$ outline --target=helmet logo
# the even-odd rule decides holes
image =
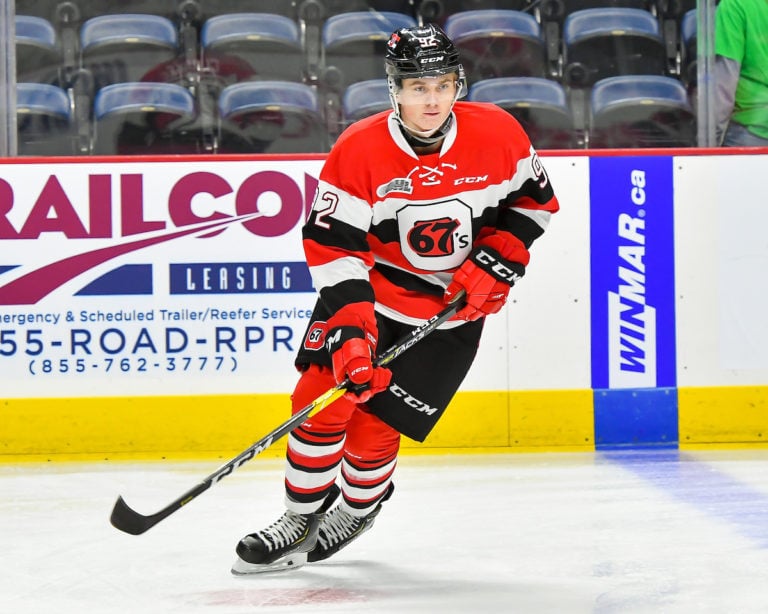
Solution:
[[[421,37],[416,37],[421,47],[426,49],[438,46],[438,42],[437,38],[434,34],[430,34],[432,35]]]
[[[401,40],[399,35],[395,32],[393,32],[387,44],[387,46],[391,49],[395,49],[397,45],[397,43]]]

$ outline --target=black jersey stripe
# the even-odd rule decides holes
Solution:
[[[320,298],[324,306],[330,314],[335,314],[343,307],[351,303],[366,302],[374,303],[375,297],[373,289],[367,280],[357,279],[349,279],[321,289],[320,294]]]
[[[303,226],[302,233],[304,241],[312,241],[322,246],[329,246],[335,249],[343,250],[360,253],[366,253],[370,250],[367,241],[367,233],[347,223],[337,220],[333,220],[333,228],[332,232],[313,224],[308,223]]]
[[[500,211],[497,227],[501,230],[509,232],[522,241],[526,248],[530,248],[534,241],[544,233],[544,230],[536,221],[514,209],[505,209]]]
[[[412,291],[434,296],[442,296],[444,293],[444,288],[431,283],[415,275],[414,273],[405,271],[379,263],[376,263],[375,268],[386,280],[395,285],[408,291]]]

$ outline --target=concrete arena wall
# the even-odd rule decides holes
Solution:
[[[177,284],[173,270],[181,263],[301,262],[298,232],[322,159],[288,157],[279,159],[107,159],[95,161],[5,160],[0,167],[0,243],[0,382],[2,386],[0,458],[6,461],[77,458],[170,458],[232,456],[285,420],[293,379],[290,346],[302,330],[301,312],[311,308],[315,295],[305,286],[272,292],[198,294]],[[768,242],[760,232],[768,216],[761,204],[759,178],[767,152],[628,152],[541,155],[563,206],[545,236],[534,246],[528,276],[515,288],[505,314],[489,320],[477,362],[443,420],[424,445],[404,441],[405,451],[538,450],[580,450],[627,445],[703,446],[758,445],[766,441],[768,387],[768,294],[761,283],[768,259]],[[166,344],[181,335],[211,344],[238,361],[232,372],[137,370],[146,357],[181,358],[179,346],[162,348],[163,328]],[[131,311],[155,315],[166,322],[64,321],[67,314],[125,314]],[[118,274],[143,272],[151,267],[149,291],[131,295],[109,294],[125,280],[109,283]],[[212,306],[235,320],[210,323],[171,320],[171,313],[200,312]],[[220,218],[248,213],[247,197],[257,200],[261,218],[211,229]],[[65,281],[38,296],[30,288],[55,272]],[[151,241],[195,226],[194,236]],[[93,193],[109,195],[109,213],[101,209]],[[108,249],[120,252],[94,265],[94,255]],[[252,306],[255,323],[235,317]],[[246,353],[240,346],[240,325],[246,325]],[[274,193],[259,184],[261,178],[281,187]],[[23,314],[40,319],[32,325],[18,323]],[[265,454],[282,455],[282,443]],[[90,261],[72,274],[73,262]],[[41,319],[61,315],[55,325]],[[124,352],[118,339],[131,338]]]

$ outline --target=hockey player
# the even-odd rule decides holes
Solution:
[[[385,66],[393,109],[356,122],[341,135],[324,164],[310,216],[303,230],[304,250],[319,297],[296,360],[301,376],[291,398],[295,412],[346,377],[357,387],[302,424],[289,436],[285,480],[287,510],[275,523],[240,540],[232,573],[245,574],[297,566],[331,556],[371,527],[384,502],[391,496],[401,434],[423,442],[445,410],[475,358],[485,317],[501,310],[510,289],[525,273],[531,244],[545,231],[551,215],[560,208],[549,180],[527,136],[512,116],[494,105],[456,101],[466,93],[466,79],[455,46],[438,26],[430,25],[394,31],[387,44]],[[463,289],[466,305],[447,323],[392,362],[389,368],[373,367],[372,357],[444,307]]]

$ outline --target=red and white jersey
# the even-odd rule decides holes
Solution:
[[[492,104],[457,102],[453,109],[453,121],[439,153],[418,156],[405,139],[392,112],[381,113],[355,123],[344,132],[333,147],[322,170],[311,214],[303,230],[305,253],[313,280],[331,314],[350,302],[375,301],[376,310],[396,320],[416,326],[443,308],[443,292],[457,267],[466,259],[476,241],[492,233],[503,235],[511,246],[506,258],[527,264],[529,245],[545,231],[551,215],[559,208],[552,186],[527,135],[511,115]]]

